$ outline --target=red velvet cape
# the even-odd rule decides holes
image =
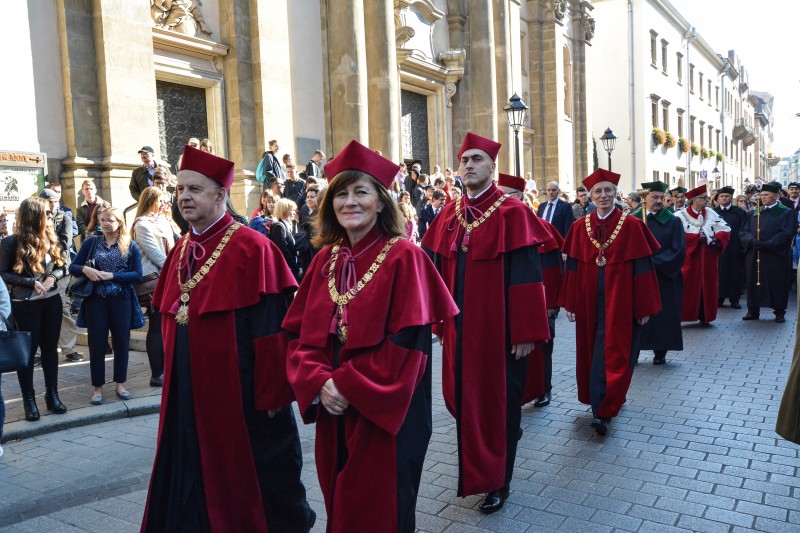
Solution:
[[[642,220],[627,216],[616,239],[605,251],[607,263],[604,268],[606,329],[605,334],[606,397],[599,407],[597,415],[603,417],[615,417],[624,402],[632,375],[629,363],[633,323],[635,319],[653,315],[661,310],[656,271],[652,269],[637,276],[634,271],[634,261],[648,256],[661,247]],[[576,373],[579,402],[590,405],[590,377],[597,322],[596,315],[599,268],[595,262],[598,251],[589,239],[585,227],[585,216],[573,223],[567,235],[563,250],[569,257],[559,301],[560,305],[576,316]],[[610,235],[622,213],[617,208],[605,221]],[[600,222],[597,213],[593,212],[590,216],[593,227]],[[576,262],[574,270],[569,265],[571,259]]]
[[[538,245],[552,238],[540,219],[531,215],[529,208],[515,198],[507,198],[490,217],[473,230],[465,267],[461,365],[461,386],[459,455],[461,468],[460,496],[499,490],[505,483],[506,455],[506,378],[505,359],[510,349],[504,340],[508,331],[511,344],[542,342],[550,338],[545,302],[545,290],[542,282],[513,285],[509,288],[504,271],[504,254],[524,247]],[[447,205],[434,220],[425,235],[422,243],[441,258],[441,274],[452,295],[455,291],[458,252],[451,249],[453,244],[460,245],[464,230],[457,221],[454,202]],[[457,412],[455,380],[456,362],[456,320],[445,320],[440,336],[443,340],[443,393],[447,408],[455,417]],[[488,209],[502,194],[493,183],[489,189],[472,203],[480,203],[482,211]]]
[[[235,310],[257,304],[263,295],[278,294],[295,290],[296,283],[279,250],[261,234],[242,226],[232,236],[213,268],[191,292],[189,308],[190,358],[194,406],[204,492],[210,526],[213,531],[268,531],[247,427],[241,405],[242,397],[236,343]],[[165,354],[164,379],[158,437],[160,443],[168,406],[176,333],[175,315],[179,304],[180,291],[177,282],[177,264],[183,239],[189,238],[203,246],[206,256],[198,262],[199,268],[216,248],[233,219],[227,214],[199,237],[191,231],[170,251],[159,278],[152,302],[163,314],[162,330]],[[273,409],[289,405],[293,399],[285,373],[286,333],[254,339],[256,409],[261,410]]]
[[[401,239],[394,244],[374,277],[348,305],[349,337],[339,353],[340,366],[334,370],[333,337],[329,334],[336,307],[330,298],[327,282],[327,270],[332,247],[325,247],[315,256],[283,323],[284,328],[297,338],[289,342],[287,372],[304,419],[308,423],[316,422],[316,466],[327,509],[329,532],[397,531],[397,507],[396,436],[404,422],[413,395],[423,376],[428,361],[425,353],[395,345],[389,337],[406,328],[433,324],[454,316],[458,310],[430,260],[421,249],[406,239]],[[329,414],[322,405],[314,403],[323,385],[331,377],[340,392],[351,404],[344,414],[345,434],[349,455],[343,471],[338,472],[337,457],[338,417]],[[375,228],[352,249],[355,256],[377,238],[381,239],[356,260],[357,279],[361,279],[388,239]],[[342,259],[336,262],[337,280],[341,279]]]
[[[564,243],[564,239],[553,225],[543,219],[538,219],[546,227],[551,236],[550,240],[546,241],[537,248],[542,260],[542,275],[545,289],[546,309],[558,308],[558,299],[563,278],[563,263],[561,259],[561,250]],[[524,405],[536,399],[545,393],[545,375],[543,347],[545,343],[536,343],[534,350],[530,358],[521,404]]]
[[[686,231],[686,257],[682,271],[684,283],[683,298],[681,312],[681,322],[699,321],[701,298],[703,303],[704,321],[710,323],[716,319],[718,306],[719,282],[719,272],[718,268],[719,260],[731,237],[730,232],[718,231],[713,235],[720,240],[722,247],[714,248],[700,243],[699,234]],[[693,212],[690,208],[686,208],[687,215],[692,216]],[[714,210],[706,207],[706,212]]]

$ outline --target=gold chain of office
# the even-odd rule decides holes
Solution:
[[[628,214],[623,212],[613,232],[607,241],[601,245],[597,240],[593,238],[592,233],[591,223],[590,221],[591,215],[585,215],[585,226],[589,240],[599,250],[597,258],[595,259],[595,263],[600,267],[605,266],[607,262],[605,257],[604,252],[612,243],[616,238],[622,227],[624,221]]]
[[[467,223],[462,212],[461,205],[462,198],[460,196],[456,201],[455,209],[457,220],[465,230],[465,238],[464,242],[468,242],[470,233],[488,219],[491,215],[510,195],[506,194],[497,199],[495,203],[486,210],[481,217],[471,223]],[[467,253],[468,250],[468,244],[462,244],[462,250]]]
[[[180,299],[181,304],[176,315],[176,322],[180,325],[188,325],[189,321],[189,306],[190,292],[209,272],[220,256],[223,250],[230,240],[234,232],[238,230],[243,224],[237,223],[233,223],[227,230],[225,234],[216,248],[204,265],[185,283],[181,279],[182,264],[189,239],[189,235],[185,236],[182,244],[177,267],[177,275],[178,283],[181,293]]]
[[[336,287],[335,270],[341,243],[337,243],[332,249],[331,254],[332,257],[329,269],[328,278],[328,287],[331,300],[337,305],[337,335],[342,345],[346,342],[348,330],[348,325],[344,323],[344,316],[343,309],[368,284],[377,272],[386,258],[389,251],[395,243],[399,241],[401,237],[392,237],[383,247],[375,260],[361,279],[357,282],[356,286],[350,289],[343,294],[339,293]]]

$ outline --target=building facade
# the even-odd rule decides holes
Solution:
[[[466,130],[501,141],[498,171],[511,173],[515,167],[514,137],[503,109],[512,93],[520,94],[531,108],[520,141],[522,173],[531,172],[541,185],[555,178],[568,190],[592,169],[589,89],[586,78],[595,30],[591,1],[579,0],[206,0],[132,2],[128,0],[53,0],[52,2],[10,2],[0,26],[18,49],[10,63],[19,83],[3,89],[8,103],[1,113],[12,127],[0,133],[0,150],[46,153],[49,179],[61,179],[66,205],[76,205],[82,180],[95,179],[101,196],[120,207],[131,205],[127,179],[140,162],[137,152],[144,145],[154,146],[157,158],[173,166],[188,137],[210,137],[218,153],[235,161],[237,179],[231,193],[236,207],[250,211],[262,187],[253,174],[268,142],[273,139],[301,165],[319,148],[331,157],[351,139],[357,139],[396,161],[420,162],[426,172],[434,165],[458,167],[455,155]]]
[[[759,165],[758,152],[762,147],[753,145],[760,139],[756,124],[748,74],[735,52],[720,55],[684,17],[666,0],[594,0],[594,15],[600,27],[613,27],[620,31],[599,33],[594,42],[595,54],[604,59],[590,63],[589,81],[594,89],[592,120],[598,127],[593,133],[598,142],[605,128],[610,127],[618,137],[612,157],[613,170],[622,174],[621,187],[627,191],[635,190],[640,182],[661,181],[671,186],[693,187],[706,182],[712,187],[731,185],[738,189],[755,180]],[[771,128],[765,125],[762,146],[765,155],[771,142]],[[600,157],[601,167],[608,164],[603,153]]]

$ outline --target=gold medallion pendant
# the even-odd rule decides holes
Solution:
[[[604,267],[607,263],[604,251],[613,243],[622,227],[624,221],[627,216],[627,213],[622,213],[618,222],[613,232],[609,238],[605,243],[601,244],[592,236],[591,215],[587,215],[584,217],[585,221],[585,226],[588,237],[590,241],[598,251],[598,254],[595,260],[596,265],[599,267]]]
[[[598,255],[598,256],[595,261],[597,265],[597,266],[602,267],[606,265],[606,259],[604,256]]]

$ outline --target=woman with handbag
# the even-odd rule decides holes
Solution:
[[[10,296],[5,284],[0,278],[0,315],[6,319],[10,317],[12,310]],[[0,373],[0,442],[2,442],[3,427],[5,418],[5,406],[2,394],[1,383],[2,373]],[[5,329],[5,321],[0,321],[0,329]],[[1,458],[4,452],[2,446],[0,443],[0,456]]]
[[[78,326],[87,328],[90,357],[90,367],[91,379],[94,389],[91,402],[95,406],[103,403],[102,386],[105,381],[105,355],[109,331],[111,331],[114,357],[114,374],[113,379],[116,384],[116,395],[123,400],[131,399],[133,395],[124,388],[127,377],[130,330],[144,327],[144,318],[133,286],[142,280],[141,255],[137,244],[131,241],[120,209],[112,207],[104,210],[98,219],[103,236],[86,238],[70,268],[70,273],[76,276],[85,275],[93,284],[92,293],[82,301],[77,321]],[[89,256],[93,249],[93,257]]]
[[[142,282],[135,286],[140,305],[146,308],[149,322],[146,340],[146,346],[151,372],[150,385],[156,387],[163,386],[163,372],[164,352],[161,331],[161,312],[151,305],[151,297],[157,283],[159,274],[169,252],[174,245],[174,233],[169,221],[163,213],[161,208],[166,195],[158,188],[149,186],[141,193],[135,219],[131,231],[132,237],[139,247],[142,255]]]
[[[63,414],[68,410],[59,399],[57,387],[58,375],[58,342],[61,326],[62,303],[57,288],[57,282],[67,274],[67,253],[63,250],[49,221],[53,216],[48,202],[38,198],[25,198],[18,209],[15,234],[0,240],[0,276],[10,289],[13,313],[21,331],[31,332],[31,356],[27,368],[17,372],[26,420],[33,421],[39,420],[40,416],[36,403],[33,382],[34,355],[38,347],[41,351],[41,362],[46,388],[45,399],[48,410],[54,413]]]

